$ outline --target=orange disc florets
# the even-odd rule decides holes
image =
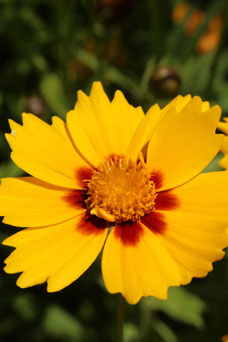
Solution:
[[[98,166],[97,170],[93,172],[93,174],[87,186],[88,186],[86,205],[90,213],[111,222],[115,222],[119,223],[127,221],[136,221],[141,219],[144,215],[149,213],[153,210],[156,196],[155,187],[154,183],[147,172],[144,162],[141,160],[135,163],[131,161],[126,161],[124,157],[120,156],[113,156],[106,159],[105,162]]]

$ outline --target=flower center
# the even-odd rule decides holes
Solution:
[[[127,162],[123,156],[113,156],[106,159],[104,163],[100,164],[97,169],[93,174],[87,186],[87,193],[88,197],[86,201],[86,205],[91,214],[99,217],[109,222],[115,222],[119,223],[127,221],[136,221],[141,219],[145,214],[149,214],[153,210],[156,196],[155,187],[154,182],[150,180],[150,176],[146,171],[146,167],[142,159],[135,163],[131,161]]]

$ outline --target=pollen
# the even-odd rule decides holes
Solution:
[[[129,221],[135,222],[141,219],[144,215],[148,214],[153,210],[156,196],[155,185],[150,176],[147,172],[145,164],[141,157],[137,162],[127,161],[123,156],[112,156],[107,158],[104,163],[100,164],[93,174],[87,185],[87,194],[86,205],[91,214],[99,217],[109,222],[114,222],[119,223]]]

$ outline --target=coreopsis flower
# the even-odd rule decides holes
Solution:
[[[218,127],[219,130],[225,134],[225,136],[221,147],[221,151],[224,155],[224,156],[219,162],[220,166],[221,166],[226,169],[228,169],[228,117],[225,117],[223,122],[219,122]]]
[[[99,82],[94,82],[90,97],[79,91],[76,106],[67,114],[66,125],[60,118],[54,117],[50,126],[32,114],[23,114],[23,126],[10,120],[11,134],[5,134],[12,150],[11,156],[14,162],[31,176],[3,179],[0,189],[0,213],[7,224],[27,228],[6,239],[3,243],[16,248],[6,260],[5,271],[9,273],[23,272],[17,280],[18,286],[25,288],[47,281],[47,292],[58,291],[69,285],[84,273],[102,251],[102,271],[105,284],[110,293],[121,292],[129,303],[134,304],[143,296],[154,296],[165,299],[169,287],[189,283],[193,277],[204,277],[213,268],[211,263],[224,257],[224,249],[228,244],[226,229],[228,225],[228,176],[226,171],[199,174],[219,151],[224,135],[215,133],[220,115],[220,108],[201,101],[200,97],[178,96],[162,110],[158,105],[152,106],[145,116],[141,107],[133,108],[119,90],[115,94],[114,99],[110,102]]]

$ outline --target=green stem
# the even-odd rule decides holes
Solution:
[[[118,299],[117,314],[116,331],[115,342],[123,342],[123,328],[124,324],[125,310],[125,300],[121,294],[118,294]]]
[[[161,57],[162,47],[161,45],[163,41],[162,39],[161,14],[160,1],[158,0],[148,0],[147,3],[147,7],[148,11],[150,31],[151,41],[151,52],[152,50],[154,54],[155,53],[157,61]]]

